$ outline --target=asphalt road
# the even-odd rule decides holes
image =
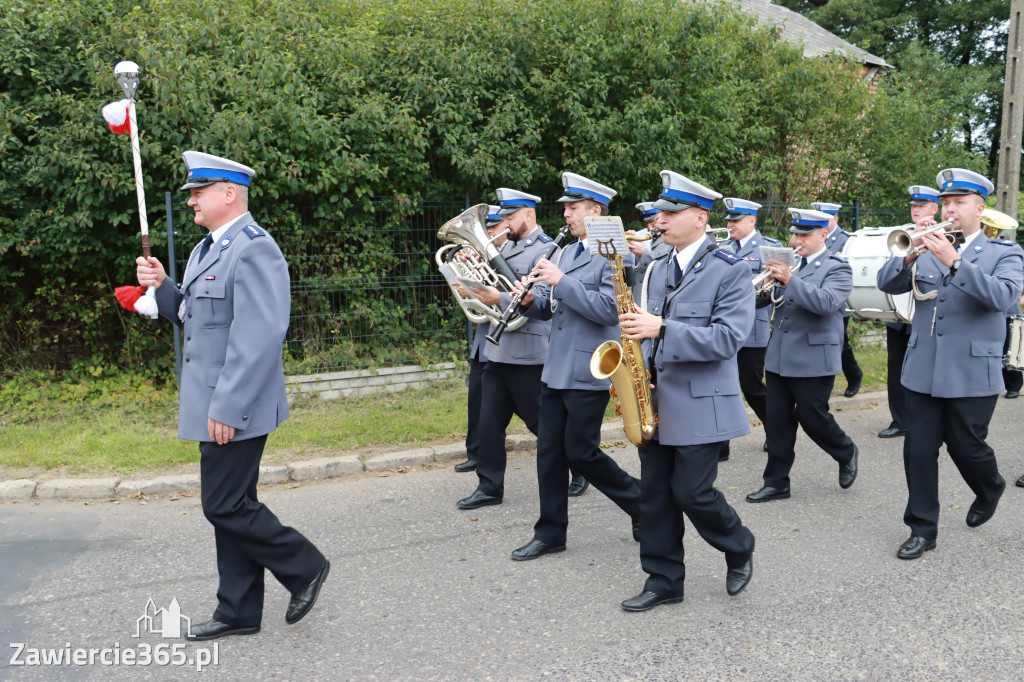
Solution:
[[[262,633],[219,640],[217,663],[203,670],[202,679],[384,680],[629,679],[744,680],[1019,680],[1024,678],[1024,592],[1022,569],[1024,491],[1011,485],[1024,470],[1020,433],[1024,401],[1000,400],[990,437],[1009,487],[992,522],[969,530],[963,520],[973,498],[944,454],[941,472],[942,513],[937,549],[914,562],[897,561],[893,553],[909,533],[901,521],[905,497],[900,440],[879,440],[874,434],[889,423],[885,406],[838,413],[839,421],[861,446],[860,477],[849,491],[838,488],[836,465],[801,434],[790,500],[751,506],[742,497],[760,487],[762,429],[732,444],[732,459],[720,468],[719,484],[757,538],[754,579],[747,591],[732,599],[725,594],[725,558],[688,531],[686,601],[639,614],[622,612],[618,603],[640,590],[644,579],[627,517],[594,489],[571,501],[568,551],[525,563],[511,562],[509,552],[530,539],[538,506],[533,458],[524,453],[511,457],[505,504],[470,512],[457,511],[454,502],[474,489],[476,477],[442,468],[267,490],[261,496],[282,519],[310,536],[332,560],[333,570],[314,611],[296,626],[283,623],[288,593],[269,576]],[[13,642],[27,645],[19,660],[28,660],[29,649],[135,649],[177,645],[182,660],[213,653],[211,644],[133,635],[150,597],[159,608],[176,599],[183,614],[201,623],[213,612],[216,581],[212,533],[194,497],[174,500],[0,504],[0,679],[193,679],[195,666],[12,666]],[[609,451],[633,474],[639,469],[633,447]]]

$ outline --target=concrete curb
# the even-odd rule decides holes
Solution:
[[[365,473],[374,473],[432,464],[444,464],[467,456],[464,443],[451,443],[400,451],[370,455],[347,455],[260,467],[259,484],[267,484],[323,480]],[[0,502],[21,502],[36,499],[102,499],[152,494],[199,491],[200,479],[198,474],[160,476],[148,479],[115,478],[79,479],[56,479],[38,482],[28,479],[0,481]],[[881,391],[857,395],[853,398],[833,397],[830,401],[830,408],[835,412],[887,401],[887,392]],[[536,449],[536,437],[531,434],[513,434],[505,441],[511,450],[522,451]],[[601,431],[601,441],[626,441],[620,420],[604,422]],[[752,423],[758,419],[748,407],[748,415]]]

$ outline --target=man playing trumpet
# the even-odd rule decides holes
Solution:
[[[904,446],[904,465],[909,495],[903,519],[912,535],[898,548],[897,557],[912,560],[935,548],[940,504],[938,492],[938,453],[942,443],[975,496],[965,520],[969,527],[978,527],[992,518],[1005,487],[993,450],[984,442],[999,393],[1003,390],[1002,351],[1005,332],[1005,311],[1024,288],[1024,253],[1016,243],[998,239],[987,239],[980,231],[985,198],[995,188],[987,178],[969,170],[954,168],[941,171],[937,177],[943,219],[963,234],[964,242],[955,248],[942,233],[929,232],[912,241],[922,243],[926,252],[890,258],[878,272],[877,283],[880,290],[893,294],[915,291],[916,307],[901,380],[906,394],[907,431]],[[927,220],[920,227],[926,228],[935,221]]]
[[[858,448],[829,413],[829,401],[836,374],[840,371],[845,303],[852,289],[852,269],[846,260],[829,252],[826,243],[829,215],[815,210],[789,209],[792,215],[791,240],[801,258],[795,273],[787,263],[772,259],[766,266],[778,284],[770,294],[758,296],[758,306],[776,303],[775,324],[766,352],[767,416],[765,424],[769,457],[763,475],[764,487],[746,497],[748,502],[761,503],[790,497],[790,471],[795,459],[795,445],[798,426],[839,464],[838,478],[841,489],[848,489],[856,479],[858,468]]]

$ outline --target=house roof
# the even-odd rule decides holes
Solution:
[[[768,0],[729,0],[734,4],[738,5],[741,10],[754,17],[760,26],[773,25],[781,26],[781,38],[787,42],[803,47],[803,57],[808,58],[836,53],[859,60],[862,64],[890,69],[894,67],[883,59],[871,54],[834,34],[802,15],[787,8],[773,4]]]

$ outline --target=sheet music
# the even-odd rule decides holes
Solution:
[[[621,218],[617,216],[588,216],[584,218],[586,228],[589,250],[591,254],[611,259],[618,255],[624,258],[630,254],[626,240]]]
[[[771,260],[777,260],[787,264],[791,269],[795,267],[797,261],[794,249],[787,247],[759,246],[759,253],[762,264],[766,264]]]

